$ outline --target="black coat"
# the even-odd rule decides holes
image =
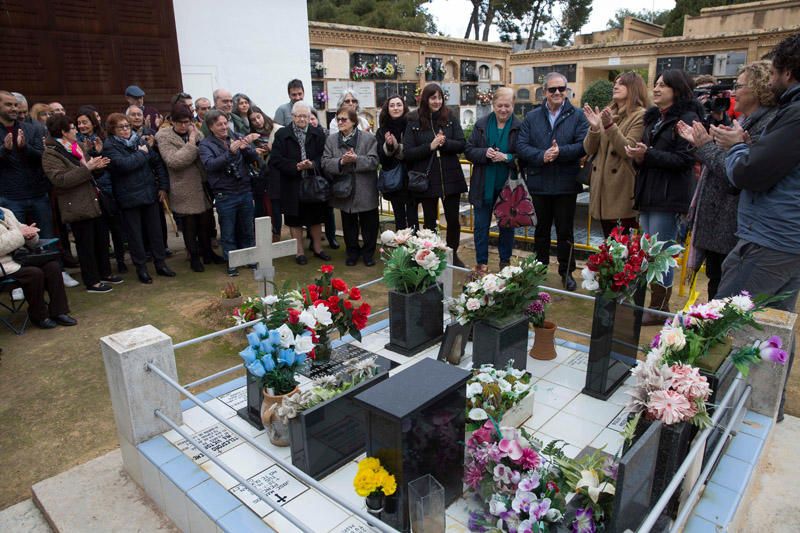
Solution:
[[[645,114],[643,143],[648,146],[643,162],[638,167],[634,196],[634,209],[641,211],[651,211],[687,213],[691,199],[693,172],[695,158],[690,144],[677,133],[676,126],[680,119],[687,124],[701,120],[698,112],[701,107],[694,101],[676,104],[669,108],[661,121],[661,111],[656,107],[650,108]]]
[[[157,190],[169,191],[168,176],[165,167],[157,151],[152,146],[146,154],[137,148],[147,142],[140,138],[138,145],[129,147],[113,136],[109,136],[104,143],[102,155],[110,159],[108,169],[112,184],[113,193],[120,207],[125,209],[143,206],[157,202]]]
[[[399,136],[398,141],[400,148],[396,148],[394,152],[390,155],[386,153],[385,140],[385,135],[389,130],[385,128],[381,128],[376,131],[377,148],[381,169],[386,171],[394,169],[399,165],[405,165],[404,156],[404,148],[403,141],[404,133]],[[397,191],[382,194],[383,198],[390,201],[404,201],[409,199],[411,194],[407,189],[407,173],[404,171],[404,181],[403,188]]]
[[[484,201],[484,194],[486,167],[490,162],[486,156],[486,152],[489,147],[488,143],[487,132],[489,116],[485,116],[476,122],[464,152],[467,159],[473,163],[470,183],[469,202],[476,207],[481,207]],[[516,155],[516,145],[522,121],[512,114],[511,119],[509,138],[509,149],[507,153],[515,155],[515,159],[508,165],[510,170],[515,169],[518,162]]]
[[[280,187],[281,209],[282,213],[292,216],[299,216],[299,194],[302,175],[296,168],[296,164],[301,161],[301,154],[300,145],[291,125],[277,130],[268,165],[280,175]],[[311,160],[314,164],[314,170],[307,171],[322,174],[322,168],[321,161],[325,145],[326,137],[322,129],[309,126],[306,136],[305,146],[307,159]]]
[[[424,131],[421,127],[420,121],[416,111],[408,114],[408,124],[403,138],[404,146],[404,157],[408,171],[415,171],[426,172],[433,155],[433,160],[430,169],[428,190],[422,193],[415,193],[414,196],[423,198],[440,197],[467,192],[467,186],[459,159],[460,154],[465,150],[466,142],[462,129],[457,119],[450,118],[444,126],[433,125]],[[447,139],[439,149],[440,157],[430,150],[430,145],[440,128]]]

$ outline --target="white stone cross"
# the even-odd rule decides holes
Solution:
[[[257,281],[262,281],[259,285],[260,296],[263,297],[274,292],[272,284],[275,276],[275,270],[272,260],[283,257],[296,255],[296,239],[285,240],[276,243],[272,243],[272,226],[270,217],[260,217],[255,220],[255,230],[256,246],[248,248],[229,251],[228,260],[229,267],[238,267],[256,263],[257,267],[254,271],[254,276]]]

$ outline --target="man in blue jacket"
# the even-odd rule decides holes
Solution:
[[[538,220],[535,232],[534,245],[538,261],[549,265],[551,226],[556,223],[558,271],[567,290],[573,291],[578,287],[571,273],[576,269],[573,251],[573,233],[577,194],[582,190],[577,178],[580,168],[580,160],[585,154],[583,144],[589,125],[582,111],[574,107],[567,97],[567,79],[562,74],[553,72],[546,76],[544,81],[545,103],[527,114],[522,124],[517,145],[517,152],[524,161],[527,171],[527,185],[532,197]]]
[[[722,146],[732,145],[726,158],[726,171],[731,184],[742,191],[739,202],[737,228],[738,243],[723,262],[723,273],[717,297],[731,296],[745,289],[753,294],[791,294],[788,298],[774,305],[779,308],[794,311],[800,285],[800,134],[800,33],[779,42],[773,51],[771,85],[779,98],[778,110],[757,142],[749,144],[740,125],[736,123],[733,128],[711,127],[712,134]]]

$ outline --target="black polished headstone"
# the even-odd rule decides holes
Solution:
[[[318,480],[327,475],[354,458],[364,451],[366,439],[366,417],[364,407],[354,401],[354,397],[387,378],[393,362],[382,357],[377,357],[376,362],[381,369],[377,375],[338,396],[299,413],[297,417],[290,419],[289,428],[292,464],[301,470]]]
[[[406,356],[413,355],[441,341],[443,333],[443,297],[441,288],[438,284],[421,293],[402,293],[394,291],[389,291],[389,319],[390,341],[384,348]]]
[[[527,362],[527,349],[529,328],[527,317],[523,316],[500,324],[491,321],[481,320],[474,323],[472,337],[472,359],[473,367],[477,368],[484,364],[492,364],[497,368],[505,368],[509,360],[513,360],[513,368],[525,370]]]
[[[392,506],[381,513],[381,519],[391,526],[404,531],[409,531],[407,483],[427,474],[434,476],[445,489],[445,504],[449,505],[461,496],[463,475],[466,389],[466,383],[471,376],[471,372],[431,359],[426,358],[355,397],[367,410],[367,455],[378,458],[387,470],[397,478],[397,492],[392,498]]]
[[[633,304],[638,308],[603,298],[596,298],[594,308],[590,346],[585,386],[583,393],[602,400],[608,399],[628,376],[631,368],[636,365],[643,310],[641,309],[645,296],[645,288],[641,287],[634,295]]]

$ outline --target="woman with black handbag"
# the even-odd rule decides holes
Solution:
[[[108,228],[103,219],[98,189],[93,178],[93,171],[104,169],[111,162],[105,157],[86,157],[79,145],[76,126],[65,115],[53,115],[47,121],[47,127],[50,138],[46,141],[42,161],[43,170],[57,192],[57,200],[63,222],[71,224],[80,263],[81,276],[88,293],[106,293],[112,290],[111,284],[122,283],[122,278],[112,275],[108,252],[109,240]]]
[[[403,138],[407,124],[408,107],[402,97],[395,95],[386,100],[382,108],[379,117],[380,127],[376,134],[378,153],[381,165],[379,176],[379,189],[384,199],[391,201],[395,222],[396,230],[418,226],[417,214],[414,210],[416,203],[408,191],[404,157],[404,151]]]
[[[300,265],[307,264],[303,242],[303,226],[308,227],[310,231],[314,256],[324,261],[332,259],[321,248],[321,225],[326,219],[328,207],[327,203],[329,190],[325,191],[325,180],[321,172],[321,161],[325,144],[325,136],[320,128],[309,127],[311,108],[308,104],[300,101],[295,103],[292,109],[292,123],[277,132],[268,164],[280,174],[281,205],[285,224],[290,227],[291,236],[296,240],[296,262]]]
[[[423,206],[424,227],[436,231],[437,227],[437,209],[441,197],[447,226],[446,239],[447,244],[453,251],[453,264],[460,267],[465,266],[457,254],[460,238],[460,228],[459,211],[461,194],[467,191],[467,186],[458,156],[464,152],[466,141],[457,117],[451,117],[445,103],[443,91],[438,84],[430,83],[423,89],[418,110],[409,114],[407,127],[404,136],[404,153],[409,173],[409,190],[414,191],[413,197]],[[418,180],[428,187],[416,191]]]
[[[370,133],[357,130],[358,116],[354,109],[342,107],[338,110],[336,119],[339,131],[329,136],[326,142],[322,159],[322,167],[326,175],[332,179],[332,197],[329,202],[332,207],[340,209],[346,252],[346,266],[354,266],[360,257],[368,267],[376,265],[374,260],[379,224],[377,178],[376,170],[378,165],[377,143],[375,137]],[[359,246],[359,229],[363,242],[363,246]]]

